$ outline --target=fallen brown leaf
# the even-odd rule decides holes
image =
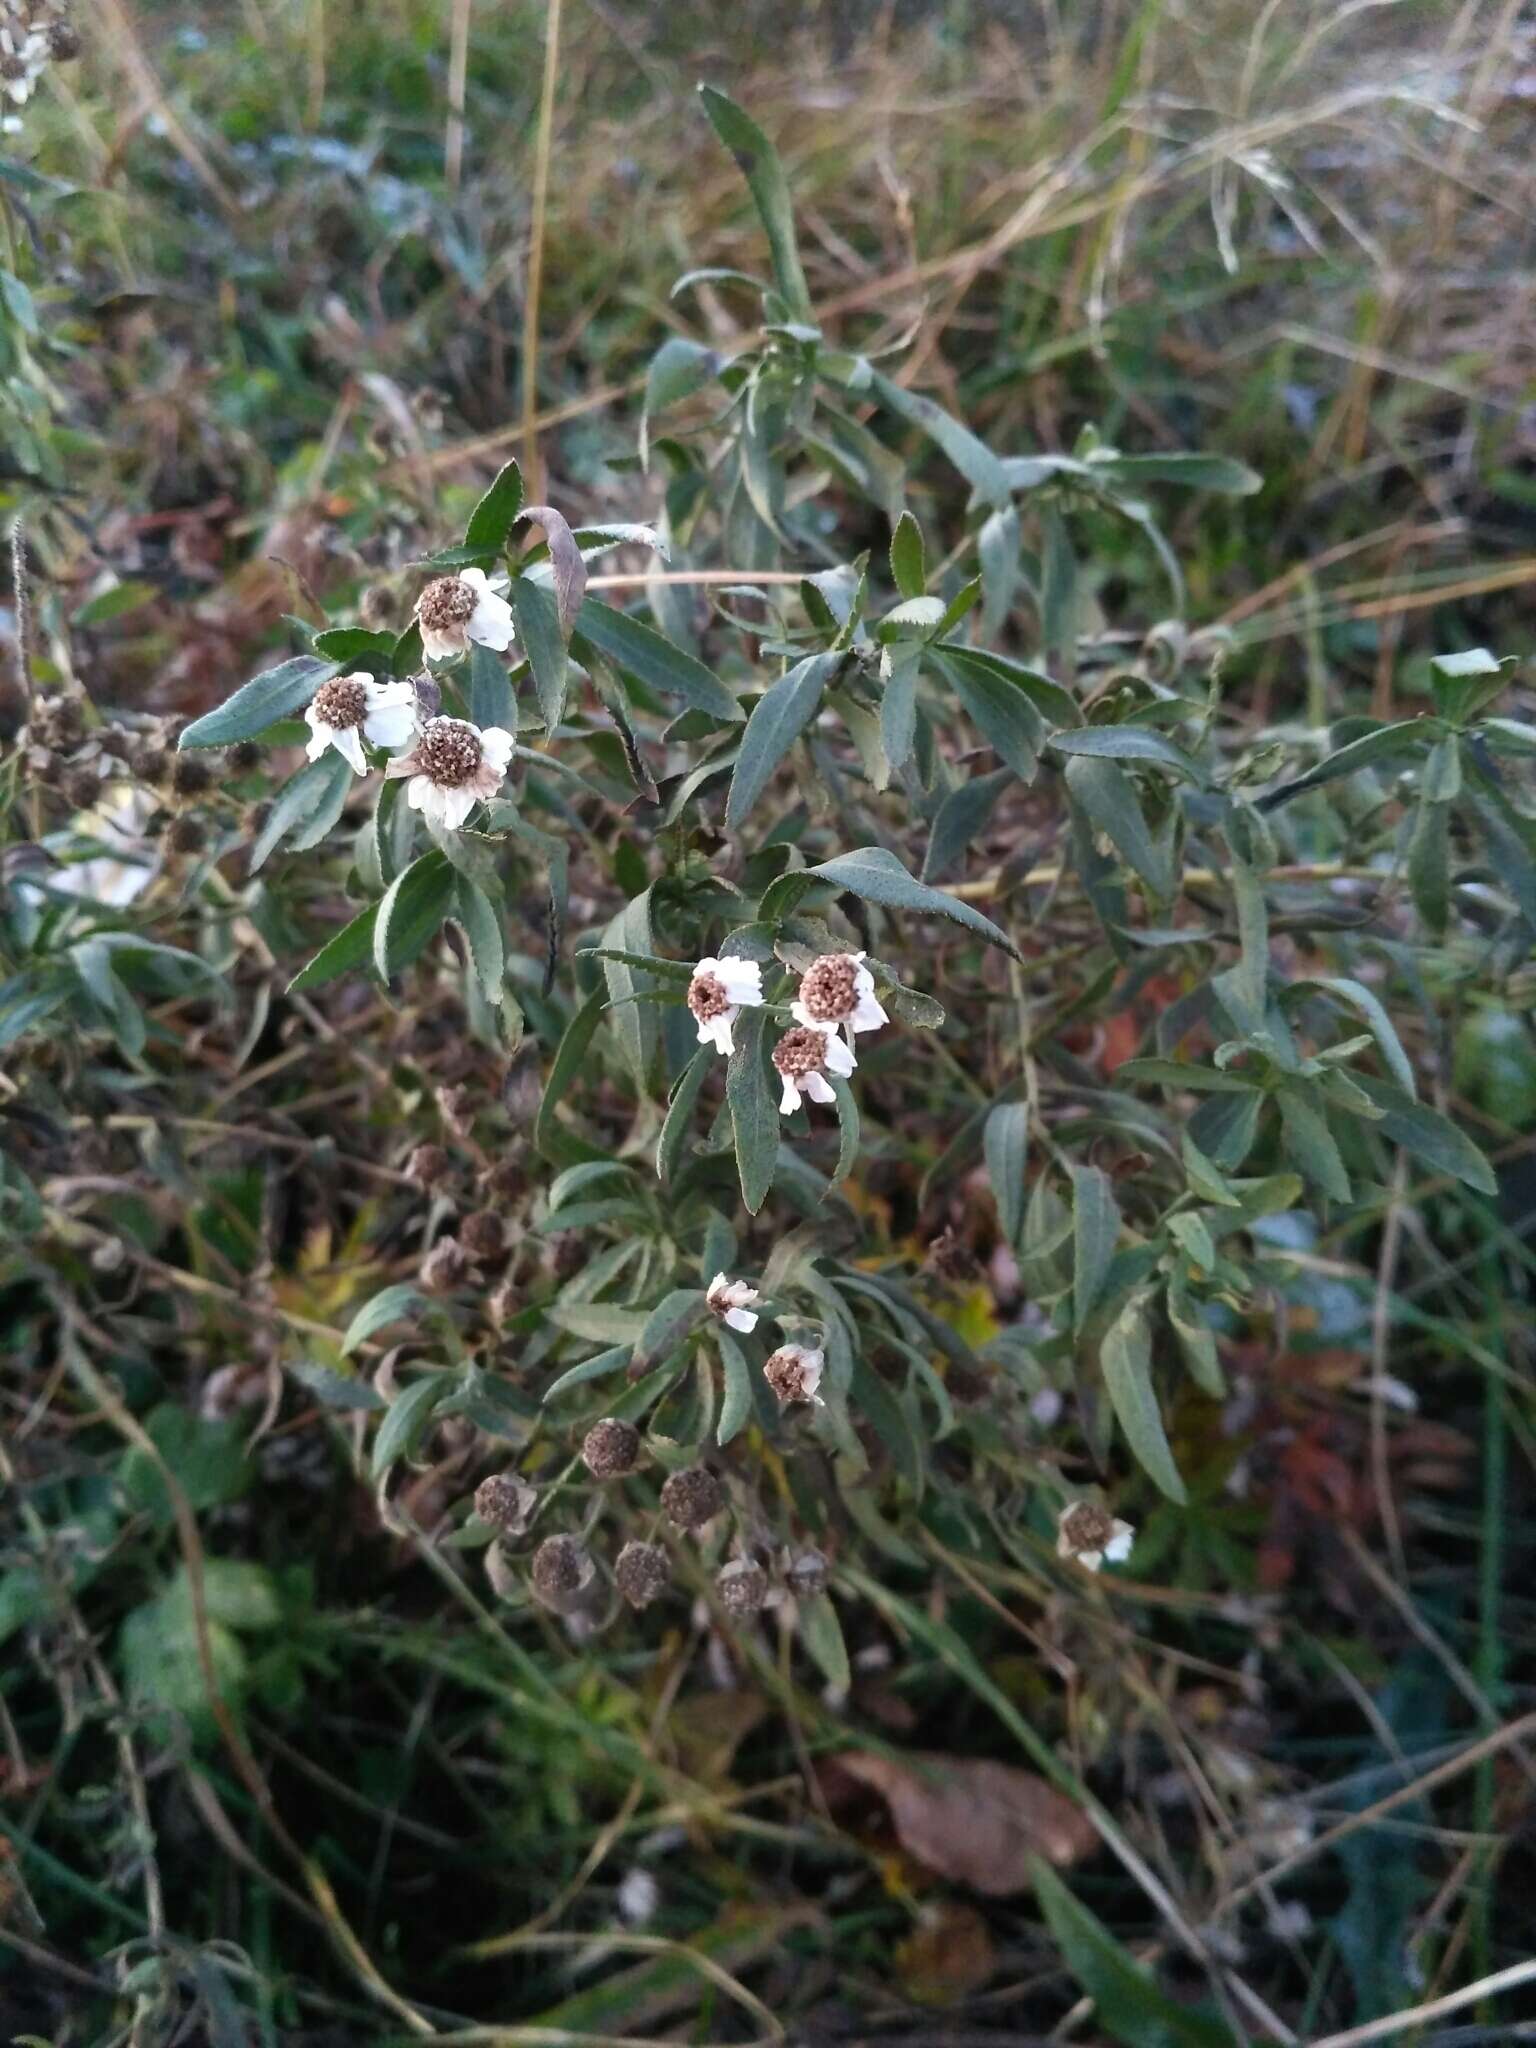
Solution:
[[[886,1804],[897,1836],[906,1852],[937,1874],[991,1896],[1007,1896],[1029,1888],[1031,1855],[1040,1855],[1059,1867],[1075,1863],[1096,1848],[1098,1836],[1085,1811],[1036,1774],[997,1762],[914,1752],[904,1759],[857,1751],[837,1754],[836,1767],[871,1788]]]

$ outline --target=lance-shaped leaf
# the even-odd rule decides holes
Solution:
[[[306,655],[295,657],[255,677],[235,691],[225,703],[192,722],[179,737],[178,750],[219,747],[255,737],[274,724],[307,706],[322,683],[337,672],[339,663]]]
[[[379,904],[372,935],[374,964],[381,978],[387,980],[414,960],[439,927],[452,902],[455,872],[441,852],[435,849],[416,859],[395,881]]]
[[[572,645],[575,653],[584,660],[583,643],[587,641],[638,682],[664,696],[676,697],[723,723],[741,722],[742,708],[705,665],[646,624],[592,597],[582,604]]]
[[[1002,930],[968,904],[914,879],[889,850],[866,846],[810,868],[783,875],[764,892],[760,914],[770,921],[788,914],[811,886],[819,882],[891,909],[941,915],[966,927],[1015,958],[1020,957],[1014,944]]]
[[[587,574],[582,551],[565,517],[551,506],[538,505],[522,508],[515,519],[518,526],[534,522],[543,528],[547,540],[560,630],[568,642],[582,604]]]
[[[1027,1191],[1025,1180],[1028,1144],[1029,1111],[1025,1103],[999,1103],[988,1112],[983,1133],[983,1150],[990,1182],[998,1208],[999,1219],[1006,1242],[1017,1250],[1022,1236]]]
[[[787,182],[777,152],[757,124],[730,98],[710,85],[699,85],[700,101],[719,139],[732,154],[748,185],[768,239],[775,284],[793,320],[809,325],[814,321],[813,309],[798,252],[791,201]]]
[[[815,716],[825,687],[845,657],[826,650],[806,658],[769,686],[750,716],[741,741],[727,803],[726,822],[729,829],[737,830],[795,741]]]
[[[1121,1218],[1108,1176],[1100,1168],[1074,1165],[1071,1169],[1074,1195],[1073,1214],[1073,1295],[1074,1329],[1080,1333],[1099,1297],[1118,1242]]]
[[[761,1208],[772,1182],[779,1142],[779,1111],[772,1073],[767,1057],[766,1034],[769,1020],[761,1009],[743,1010],[734,1023],[734,1049],[727,1066],[727,1094],[739,1180],[745,1205],[754,1214]]]
[[[1421,720],[1399,722],[1367,733],[1340,748],[1306,773],[1258,799],[1258,809],[1267,812],[1318,786],[1384,762],[1400,760],[1421,750],[1431,736]]]
[[[1110,1401],[1133,1454],[1166,1497],[1182,1504],[1186,1498],[1185,1488],[1172,1457],[1152,1379],[1151,1329],[1145,1296],[1134,1296],[1106,1333],[1100,1349],[1100,1364]]]
[[[478,550],[483,560],[489,560],[500,554],[522,506],[523,484],[518,462],[511,459],[500,471],[471,514],[464,536],[464,548]]]

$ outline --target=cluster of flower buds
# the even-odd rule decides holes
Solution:
[[[826,1105],[836,1101],[832,1080],[850,1077],[857,1064],[854,1048],[856,1034],[879,1029],[890,1020],[875,994],[875,985],[863,952],[821,955],[805,971],[790,1011],[795,1021],[775,1045],[771,1059],[782,1083],[780,1111],[787,1116],[800,1108],[804,1098]],[[729,1056],[734,1050],[734,1023],[743,1008],[763,1005],[762,970],[758,962],[727,956],[702,958],[693,969],[686,1004],[698,1025],[698,1040]]]
[[[5,106],[0,129],[8,133],[20,130],[19,116],[10,109],[24,107],[48,66],[54,62],[66,62],[80,55],[81,39],[60,0],[0,0],[0,99]]]

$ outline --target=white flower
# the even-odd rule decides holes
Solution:
[[[500,652],[509,648],[515,632],[511,606],[500,593],[507,588],[506,577],[489,578],[483,570],[469,566],[457,574],[438,576],[421,591],[415,610],[425,654],[429,660],[449,660],[465,653],[471,640]]]
[[[824,1406],[817,1391],[823,1374],[826,1357],[822,1348],[786,1344],[774,1352],[764,1364],[764,1376],[780,1403],[785,1406],[795,1402],[812,1402]]]
[[[417,731],[418,709],[414,684],[410,680],[378,682],[364,672],[330,678],[320,687],[304,714],[312,735],[305,748],[310,761],[318,760],[328,746],[334,746],[359,776],[369,772],[361,741],[392,750],[404,747]]]
[[[800,1108],[803,1096],[827,1106],[837,1099],[826,1075],[845,1078],[855,1070],[855,1053],[826,1026],[801,1024],[784,1034],[774,1049],[771,1059],[783,1082],[780,1111],[787,1116]]]
[[[437,716],[423,724],[411,749],[388,762],[385,773],[388,778],[410,776],[406,801],[430,822],[451,830],[459,830],[476,802],[493,798],[505,777],[516,745],[512,735],[499,727],[480,729],[467,721]]]
[[[95,808],[77,819],[76,832],[109,850],[81,861],[60,866],[48,875],[49,890],[101,908],[124,908],[138,898],[156,872],[155,843],[144,835],[156,804],[141,790],[120,783],[107,786]],[[44,899],[24,875],[16,881],[16,892]]]
[[[1089,1571],[1098,1572],[1105,1562],[1120,1563],[1129,1557],[1134,1539],[1134,1525],[1111,1516],[1107,1510],[1092,1501],[1080,1500],[1068,1505],[1059,1516],[1057,1550],[1059,1556],[1073,1559]]]
[[[711,1312],[730,1327],[744,1333],[751,1333],[760,1319],[751,1306],[760,1299],[759,1291],[744,1281],[730,1279],[723,1273],[718,1273],[710,1284],[706,1296],[707,1305]]]
[[[720,1053],[728,1056],[734,1051],[733,1024],[742,1006],[760,1006],[763,1001],[760,963],[729,956],[721,958],[707,957],[697,962],[688,990],[687,1004],[698,1025],[698,1043],[713,1043]]]
[[[48,37],[40,31],[6,27],[0,27],[0,86],[16,105],[27,103],[37,79],[46,68],[49,54]]]
[[[888,1016],[874,994],[874,978],[864,963],[866,956],[863,951],[852,954],[826,954],[815,959],[802,977],[798,997],[791,1007],[797,1023],[825,1031],[845,1028],[851,1045],[856,1033],[878,1029],[888,1023]]]

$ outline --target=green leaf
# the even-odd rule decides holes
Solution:
[[[919,427],[942,451],[985,503],[997,509],[1010,503],[1010,485],[1003,464],[982,442],[929,397],[909,391],[876,371],[871,374],[871,391],[885,407],[910,423]]]
[[[881,745],[892,769],[901,770],[911,758],[916,735],[917,687],[920,662],[920,648],[911,644],[889,648],[884,663],[886,671],[880,706]]]
[[[330,747],[317,760],[310,762],[288,782],[273,803],[267,818],[248,855],[249,872],[258,872],[280,841],[290,833],[296,834],[295,844],[301,851],[300,838],[307,844],[315,844],[334,827],[352,787],[353,771],[344,758]],[[306,835],[300,828],[313,827]]]
[[[649,1372],[672,1356],[707,1314],[705,1293],[700,1288],[671,1290],[646,1318],[635,1347],[633,1366],[640,1373]]]
[[[438,929],[453,899],[454,870],[439,850],[434,849],[414,861],[394,881],[379,904],[373,932],[374,968],[386,982],[415,959]]]
[[[1190,1136],[1217,1166],[1227,1171],[1235,1171],[1244,1161],[1256,1138],[1260,1114],[1266,1098],[1263,1092],[1251,1086],[1243,1086],[1239,1091],[1213,1098],[1201,1104],[1189,1121]]]
[[[1032,1858],[1034,1892],[1057,1946],[1078,1987],[1093,2001],[1095,2022],[1126,2048],[1239,2048],[1235,2037],[1222,2019],[1166,1997],[1146,1970],[1075,1897],[1044,1858]]]
[[[1100,1363],[1110,1401],[1133,1455],[1167,1498],[1182,1505],[1186,1499],[1185,1488],[1173,1460],[1164,1428],[1151,1373],[1151,1329],[1144,1295],[1135,1296],[1107,1331],[1100,1349]]]
[[[603,967],[610,1002],[609,1019],[630,1072],[643,1090],[654,1058],[658,1035],[657,1017],[653,1007],[634,998],[646,985],[624,959],[606,958]],[[602,934],[605,946],[642,955],[650,953],[652,943],[650,912],[652,890],[649,884],[614,917]]]
[[[723,1327],[717,1332],[722,1371],[722,1396],[716,1439],[721,1447],[731,1442],[749,1420],[753,1410],[754,1398],[750,1363],[741,1345],[736,1342],[731,1332]]]
[[[627,1343],[609,1348],[561,1373],[545,1390],[540,1398],[542,1405],[547,1405],[572,1389],[627,1367],[633,1356],[632,1347]]]
[[[375,1483],[379,1482],[396,1462],[410,1457],[424,1437],[434,1411],[452,1389],[452,1375],[445,1372],[433,1372],[412,1383],[396,1396],[380,1424],[374,1439],[371,1461],[371,1476]]]
[[[1369,1027],[1396,1083],[1409,1098],[1417,1096],[1413,1071],[1393,1023],[1376,995],[1362,983],[1349,977],[1309,977],[1290,982],[1282,998],[1287,1004],[1309,990],[1315,989],[1331,996],[1357,1013]]]
[[[893,580],[901,596],[908,599],[921,597],[926,593],[927,577],[924,542],[920,526],[910,511],[904,510],[893,532],[890,548],[890,561]]]
[[[1170,768],[1202,787],[1207,779],[1200,764],[1184,749],[1155,729],[1127,724],[1080,727],[1051,735],[1048,743],[1054,751],[1109,760],[1143,761]]]
[[[1438,1172],[1448,1174],[1486,1195],[1498,1195],[1500,1183],[1483,1153],[1448,1118],[1424,1104],[1416,1102],[1397,1087],[1368,1075],[1356,1074],[1356,1083],[1385,1114],[1375,1128],[1390,1142],[1398,1144]]]
[[[1004,1238],[1017,1251],[1021,1241],[1027,1195],[1025,1176],[1028,1150],[1029,1112],[1025,1103],[999,1103],[988,1112],[983,1133],[983,1152]]]
[[[392,1323],[410,1318],[425,1305],[425,1300],[416,1287],[408,1283],[398,1283],[385,1288],[370,1298],[353,1316],[343,1337],[341,1348],[343,1356],[348,1355],[380,1330]]]
[[[860,1143],[860,1118],[856,1100],[846,1079],[834,1076],[828,1079],[835,1097],[835,1105],[840,1131],[839,1155],[831,1184],[835,1188],[849,1177],[857,1161]]]
[[[1099,1296],[1117,1245],[1121,1216],[1107,1174],[1097,1167],[1073,1165],[1070,1169],[1073,1186],[1073,1316],[1075,1332],[1080,1334]]]
[[[1157,901],[1167,901],[1175,891],[1171,865],[1148,829],[1136,785],[1113,760],[1078,755],[1068,759],[1065,776],[1069,791],[1095,831],[1108,838],[1127,865],[1140,877]]]
[[[845,657],[828,650],[806,658],[770,685],[754,708],[743,733],[727,800],[726,823],[729,830],[737,830],[800,734],[816,715],[826,685]]]
[[[1242,1074],[1221,1069],[1165,1059],[1149,1057],[1132,1059],[1121,1063],[1114,1071],[1116,1085],[1127,1081],[1154,1084],[1195,1092],[1247,1094],[1253,1091],[1254,1081]]]
[[[1454,736],[1448,735],[1432,745],[1421,772],[1421,793],[1425,801],[1439,805],[1452,803],[1462,791],[1461,741]]]
[[[521,507],[523,498],[523,483],[518,463],[511,459],[503,467],[473,510],[465,530],[464,548],[477,550],[487,559],[501,554]]]
[[[79,628],[94,627],[131,612],[161,595],[156,585],[140,580],[124,580],[116,583],[79,607],[71,616],[70,625]],[[0,272],[0,285],[5,281]],[[323,648],[322,654],[331,651]]]
[[[289,660],[241,685],[225,703],[192,722],[179,736],[179,751],[223,746],[259,735],[272,725],[306,707],[322,683],[337,672],[338,663],[305,654]]]
[[[1342,747],[1304,775],[1259,798],[1257,808],[1265,812],[1279,807],[1303,793],[1381,762],[1399,760],[1419,751],[1429,737],[1421,720],[1398,722],[1368,733]]]
[[[378,905],[370,905],[333,936],[288,985],[287,993],[297,993],[319,986],[361,966],[371,958]]]
[[[640,426],[640,459],[643,468],[649,468],[649,428],[651,419],[701,388],[719,374],[725,359],[716,351],[686,337],[674,335],[663,342],[652,358],[647,371]]]
[[[1313,1100],[1296,1085],[1284,1085],[1278,1092],[1286,1157],[1328,1197],[1348,1202],[1352,1192],[1347,1170],[1326,1118]]]
[[[588,1049],[607,1009],[608,997],[606,988],[593,992],[573,1018],[561,1037],[534,1123],[534,1145],[544,1157],[557,1162],[568,1157],[572,1142],[555,1115],[556,1108],[585,1064]],[[589,1156],[590,1148],[582,1147],[577,1156]]]
[[[731,1119],[735,1154],[743,1201],[754,1215],[761,1208],[772,1182],[779,1142],[778,1101],[766,1052],[766,1034],[769,1020],[761,1008],[743,1010],[734,1027],[734,1048],[727,1065],[726,1097]]]
[[[547,731],[553,733],[563,717],[568,677],[568,658],[566,642],[560,628],[558,607],[552,591],[520,575],[510,585],[509,596],[519,639],[528,657],[540,709]]]
[[[1245,862],[1235,858],[1232,865],[1232,884],[1236,903],[1241,952],[1240,965],[1232,971],[1246,1005],[1260,1020],[1265,1015],[1268,997],[1269,957],[1268,911],[1261,880]]]
[[[836,1695],[846,1696],[851,1686],[851,1669],[849,1657],[836,1609],[829,1594],[825,1591],[797,1603],[797,1638]]]
[[[678,1082],[668,1107],[657,1146],[656,1172],[664,1186],[670,1183],[678,1171],[691,1127],[694,1109],[700,1092],[716,1054],[712,1044],[700,1045],[689,1062]]]
[[[810,886],[820,882],[891,909],[941,915],[955,921],[1016,958],[1020,957],[1012,941],[992,922],[960,900],[917,881],[888,850],[878,847],[865,847],[782,877],[765,892],[761,908],[763,917],[771,919],[788,914]]]
[[[1503,669],[1514,659],[1508,656],[1502,663],[1486,649],[1479,648],[1432,659],[1432,689],[1436,707],[1440,714],[1458,726],[1464,725],[1485,705],[1501,694],[1506,685]]]
[[[1414,903],[1430,934],[1442,938],[1448,925],[1451,903],[1449,818],[1446,807],[1425,796],[1417,806],[1408,852],[1407,872]]]
[[[233,1501],[244,1491],[252,1476],[245,1446],[246,1427],[238,1417],[213,1422],[168,1402],[154,1407],[144,1419],[144,1429],[195,1511],[201,1512]],[[174,1523],[174,1507],[159,1466],[149,1453],[132,1444],[121,1454],[116,1475],[131,1508],[149,1513],[158,1529],[169,1529]]]
[[[1012,684],[1028,699],[1046,723],[1056,727],[1075,728],[1081,723],[1081,714],[1072,694],[1039,670],[988,650],[943,642],[929,647],[930,656],[941,657],[948,668],[973,673],[979,672]]]
[[[315,653],[335,662],[342,668],[363,669],[376,676],[387,678],[392,675],[397,636],[391,631],[374,631],[359,627],[330,628],[316,634],[312,644]]]
[[[1262,488],[1263,478],[1248,466],[1230,458],[1192,451],[1143,455],[1126,455],[1115,452],[1097,453],[1089,458],[1085,466],[1091,476],[1111,478],[1115,483],[1138,488],[1147,482],[1162,482],[1234,496],[1250,495]]]
[[[572,644],[579,657],[585,641],[609,657],[620,669],[640,683],[666,696],[676,697],[722,723],[737,723],[743,719],[742,708],[705,665],[644,623],[589,596],[582,603]]]
[[[501,919],[491,898],[481,885],[459,872],[454,879],[455,914],[467,938],[474,970],[485,998],[491,1005],[501,1005],[505,992],[504,982],[505,960]]]
[[[518,721],[514,696],[507,668],[501,656],[477,641],[471,644],[467,711],[471,722],[483,729],[494,727],[516,734]],[[520,620],[517,627],[525,649],[530,651],[528,636]],[[552,610],[554,600],[543,593]]]
[[[814,314],[797,247],[792,206],[786,179],[777,152],[757,124],[730,98],[712,86],[701,84],[698,89],[703,108],[721,142],[732,154],[748,185],[768,239],[774,280],[793,320],[813,325]]]
[[[314,1360],[289,1360],[284,1367],[291,1378],[307,1389],[324,1406],[335,1410],[382,1411],[387,1405],[383,1397],[369,1382],[351,1374],[345,1374]]]
[[[1037,707],[1014,678],[988,664],[966,661],[947,651],[936,656],[937,664],[952,686],[970,718],[1001,760],[1023,781],[1033,781],[1038,765],[1040,747],[1045,737],[1045,726]]]
[[[1006,766],[988,775],[966,777],[944,800],[935,816],[923,864],[922,878],[926,883],[941,877],[974,845],[1002,794],[1016,779],[1015,769]]]

